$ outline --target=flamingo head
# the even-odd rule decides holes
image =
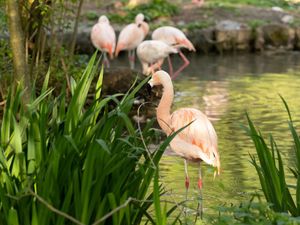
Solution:
[[[162,83],[171,82],[171,80],[170,75],[166,72],[162,70],[158,70],[160,71],[157,71],[153,74],[151,78],[148,82],[148,83],[151,87],[161,85]]]
[[[101,23],[108,23],[109,25],[109,19],[104,15],[103,15],[99,17],[98,22]]]
[[[135,23],[138,23],[143,22],[145,17],[144,16],[142,13],[138,13],[140,14],[136,15],[135,19]]]
[[[110,59],[113,59],[114,58],[113,49],[114,48],[110,47],[108,49],[108,53],[110,57]]]
[[[117,57],[120,51],[122,51],[125,47],[125,45],[121,43],[118,43],[115,51],[115,57]]]
[[[138,27],[141,27],[143,31],[144,35],[145,38],[146,36],[147,35],[149,31],[149,27],[148,23],[144,22],[142,22],[138,24]]]

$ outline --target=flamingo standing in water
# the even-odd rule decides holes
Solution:
[[[135,59],[135,50],[140,43],[144,40],[149,31],[149,27],[147,23],[145,22],[144,21],[144,15],[140,13],[135,18],[135,23],[132,23],[123,28],[119,35],[116,49],[115,56],[118,56],[119,52],[123,50],[128,50],[128,56],[130,64],[131,69],[134,69]]]
[[[155,40],[159,40],[164,42],[171,46],[177,47],[178,49],[182,48],[186,48],[190,51],[196,51],[194,46],[193,45],[187,38],[183,32],[177,28],[170,26],[162,26],[164,27],[160,27],[153,31],[152,35],[152,39]],[[172,78],[173,78],[177,77],[182,70],[187,67],[190,63],[189,61],[181,51],[178,52],[184,63],[173,75],[173,68],[169,56],[168,59],[170,67],[170,74]]]
[[[156,112],[158,123],[167,136],[168,136],[180,129],[186,127],[176,135],[170,143],[171,149],[180,156],[184,158],[185,172],[185,176],[186,198],[189,186],[189,179],[187,167],[187,160],[199,163],[199,169],[198,188],[201,195],[202,187],[202,179],[200,163],[202,161],[217,168],[218,176],[220,173],[220,160],[217,148],[217,135],[213,126],[205,114],[198,110],[193,108],[182,108],[175,111],[171,114],[170,111],[174,96],[172,81],[168,73],[162,70],[154,73],[149,82],[150,86],[162,85],[163,89],[163,93]],[[202,215],[202,202],[201,204],[201,217]]]
[[[164,59],[172,53],[178,53],[178,49],[165,43],[161,41],[155,40],[146,40],[141,43],[137,48],[137,55],[139,59],[141,62],[143,68],[143,72],[146,76],[152,73],[157,69],[160,69],[162,64],[163,64]]]
[[[116,41],[116,37],[115,32],[108,19],[105,15],[102,15],[99,19],[97,24],[94,25],[91,31],[91,40],[95,48],[96,48],[103,52],[104,61],[103,61],[105,66],[110,67],[109,61],[106,54],[108,53],[111,59],[113,59],[113,54],[115,50]]]

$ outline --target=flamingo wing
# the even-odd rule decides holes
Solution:
[[[130,24],[126,26],[120,33],[118,41],[118,47],[119,45],[121,46],[122,44],[122,49],[119,50],[130,50],[134,49],[142,42],[144,38],[144,34],[142,30],[138,28],[139,27],[135,24]]]
[[[190,108],[182,108],[172,113],[170,126],[173,131],[176,131],[180,129],[189,124],[191,124],[185,128],[174,138],[174,143],[172,140],[171,145],[172,149],[176,152],[184,152],[183,158],[184,157],[190,160],[195,161],[202,160],[209,164],[211,164],[219,167],[219,155],[217,149],[217,135],[210,121],[208,120],[207,116],[200,111],[196,109]]]
[[[115,39],[116,41],[115,33],[112,27],[108,24],[104,24],[98,23],[93,26],[91,33],[91,39],[94,46],[95,47],[100,50],[102,51],[109,52],[110,47],[112,51],[115,49]]]
[[[195,49],[192,43],[190,42],[182,31],[174,27],[170,26],[162,26],[164,27],[157,28],[152,34],[152,39],[155,40],[159,40],[163,41],[169,45],[171,45],[186,48],[190,50],[191,51],[195,51]]]
[[[169,55],[171,53],[177,53],[177,50],[174,48],[170,46],[169,46],[163,42],[159,41],[149,40],[150,41],[145,41],[140,44],[137,49],[137,53],[140,60],[144,62],[150,63],[154,63],[161,59],[163,59]]]

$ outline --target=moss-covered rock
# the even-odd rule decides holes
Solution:
[[[295,39],[296,37],[295,30],[287,25],[274,23],[272,24],[267,24],[257,28],[256,31],[256,47],[260,49],[261,50],[267,49],[268,50],[283,49],[288,50],[293,50],[294,48]]]
[[[234,21],[226,20],[218,23],[215,28],[215,38],[216,46],[219,52],[227,51],[232,50],[249,50],[250,48],[250,44],[252,37],[252,31],[250,27],[248,25],[236,22]]]

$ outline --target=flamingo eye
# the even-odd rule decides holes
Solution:
[[[137,25],[138,27],[139,28],[143,25],[140,23]]]

